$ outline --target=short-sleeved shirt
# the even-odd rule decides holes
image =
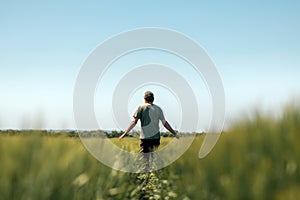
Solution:
[[[159,125],[159,120],[163,121],[165,120],[162,109],[158,106],[154,104],[145,103],[145,104],[139,106],[135,113],[133,117],[136,118],[140,119],[141,123],[141,131],[140,138],[143,139],[155,139],[160,138]]]

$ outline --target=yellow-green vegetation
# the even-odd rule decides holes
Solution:
[[[297,105],[289,105],[284,111],[280,117],[275,118],[269,115],[262,115],[258,112],[248,119],[242,119],[231,127],[227,132],[222,134],[220,139],[211,153],[205,158],[201,160],[194,159],[198,155],[199,137],[194,143],[190,149],[175,163],[168,168],[178,177],[176,184],[179,193],[184,193],[193,199],[213,199],[248,200],[268,199],[285,200],[297,200],[300,196],[300,107]]]
[[[212,199],[247,200],[271,199],[280,200],[297,200],[300,196],[300,134],[300,110],[297,104],[286,108],[281,116],[276,118],[258,113],[248,119],[244,119],[234,124],[222,134],[217,144],[211,153],[203,159],[198,159],[198,152],[204,137],[203,135],[197,136],[190,148],[182,157],[169,166],[156,172],[147,174],[132,174],[115,171],[101,164],[86,151],[79,138],[40,136],[36,134],[25,136],[14,136],[4,135],[0,136],[0,199],[16,199],[20,200],[25,199],[115,199],[183,199],[208,200]],[[126,149],[137,151],[139,143],[138,138],[125,138],[119,143],[116,139],[112,139],[114,143]],[[171,138],[162,138],[162,144],[166,145]]]
[[[139,139],[130,137],[129,138],[123,139],[120,141],[119,142],[118,138],[112,138],[111,141],[112,143],[121,148],[125,150],[127,150],[131,152],[139,152],[139,148],[140,143]],[[158,149],[160,149],[166,146],[172,139],[171,137],[161,137],[160,145]]]

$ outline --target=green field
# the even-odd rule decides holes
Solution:
[[[248,119],[243,119],[236,123],[222,134],[217,144],[211,153],[203,159],[198,159],[199,148],[204,137],[203,135],[197,136],[194,142],[187,152],[179,159],[169,166],[161,170],[147,174],[132,174],[115,171],[101,164],[86,151],[79,138],[44,136],[36,134],[14,136],[0,135],[0,200],[54,199],[170,199],[221,200],[225,199],[232,200],[265,200],[269,199],[282,200],[296,200],[300,198],[300,132],[300,110],[298,106],[290,106],[285,109],[280,117],[275,118],[257,113]],[[137,138],[126,138],[119,144],[122,148],[131,149],[137,151],[139,142]],[[163,146],[172,138],[162,138]],[[112,139],[114,143],[118,143],[117,139]]]

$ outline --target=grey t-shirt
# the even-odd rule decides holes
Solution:
[[[135,113],[133,117],[136,118],[140,119],[141,123],[141,131],[140,138],[143,139],[155,139],[160,138],[159,127],[159,120],[164,121],[165,119],[161,108],[158,106],[154,104],[145,103],[145,104],[139,106]]]

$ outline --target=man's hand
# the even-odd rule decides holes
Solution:
[[[125,137],[127,133],[129,133],[135,126],[137,124],[138,118],[134,118],[129,125],[126,131],[118,138],[119,140],[119,141]]]
[[[120,136],[119,136],[118,140],[119,138],[119,141],[123,139],[125,137],[126,133],[127,132],[124,133]]]
[[[173,133],[172,131],[173,136],[177,139],[179,139],[179,135],[177,130],[176,132],[175,129]]]
[[[173,134],[176,138],[177,139],[179,139],[179,136],[178,135],[166,120],[162,120],[163,126]]]

